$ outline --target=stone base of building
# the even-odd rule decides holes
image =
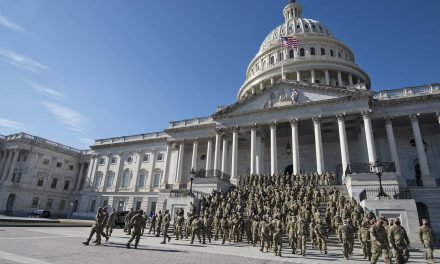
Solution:
[[[401,225],[406,229],[412,247],[421,248],[422,246],[419,240],[418,236],[419,226],[419,222],[417,208],[415,200],[411,199],[400,200],[396,199],[386,199],[370,200],[368,199],[361,202],[361,206],[364,208],[365,212],[372,211],[378,217],[384,216],[389,219],[393,219],[399,217],[401,221]]]
[[[350,174],[346,176],[345,180],[345,184],[349,193],[350,197],[355,199],[358,201],[362,201],[362,193],[371,191],[376,193],[379,185],[379,183],[377,175],[370,173],[362,173],[360,174]],[[391,197],[394,195],[399,193],[399,185],[398,178],[401,176],[397,173],[384,173],[382,176],[382,183],[384,191]]]

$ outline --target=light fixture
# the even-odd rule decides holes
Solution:
[[[290,156],[292,149],[289,143],[287,143],[285,150],[286,150],[286,154],[289,156]]]

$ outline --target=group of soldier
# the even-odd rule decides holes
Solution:
[[[327,254],[327,240],[330,234],[335,234],[341,245],[344,258],[349,259],[352,254],[356,235],[361,245],[364,258],[376,264],[381,255],[386,263],[390,263],[393,257],[398,264],[408,262],[410,241],[399,219],[376,218],[373,212],[366,213],[355,199],[347,199],[335,185],[337,180],[334,173],[317,174],[313,173],[297,175],[279,175],[275,176],[259,175],[250,175],[242,178],[239,186],[230,190],[226,193],[215,191],[201,198],[198,207],[191,203],[185,219],[185,213],[183,207],[175,211],[173,222],[173,232],[176,240],[189,237],[192,245],[196,237],[201,244],[220,239],[222,244],[226,242],[242,242],[245,237],[246,242],[255,246],[259,245],[260,251],[265,252],[273,251],[276,256],[281,256],[283,245],[283,238],[287,237],[292,254],[306,255],[307,244],[320,250],[321,254]],[[131,237],[127,244],[127,249],[135,239],[135,249],[148,223],[150,235],[163,236],[162,245],[172,238],[168,235],[171,219],[168,209],[163,215],[161,211],[146,219],[141,209],[137,212],[131,210],[125,218],[125,230]],[[88,244],[94,233],[97,233],[97,244],[103,235],[107,241],[111,234],[110,226],[114,223],[103,208],[98,211],[95,224],[91,231],[89,239],[83,243]],[[423,225],[420,229],[420,239],[425,248],[425,258],[433,261],[433,246],[435,238],[426,220],[423,220]],[[108,228],[103,233],[103,226]]]

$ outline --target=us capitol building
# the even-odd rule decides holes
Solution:
[[[251,174],[267,174],[311,172],[336,172],[338,182],[352,198],[362,201],[364,208],[380,215],[401,216],[403,225],[413,235],[419,224],[419,218],[438,219],[440,213],[440,111],[440,83],[392,90],[372,91],[370,76],[357,64],[352,50],[332,34],[331,30],[319,21],[304,18],[302,5],[292,0],[283,10],[285,21],[268,34],[246,71],[246,80],[238,90],[236,103],[219,108],[210,116],[170,122],[165,131],[97,140],[89,149],[82,151],[35,136],[22,133],[4,136],[0,140],[0,211],[23,216],[37,208],[50,209],[54,215],[93,218],[97,207],[108,206],[117,210],[142,209],[148,211],[170,209],[171,214],[175,208],[184,206],[213,189],[225,190],[240,182],[241,177]],[[383,169],[382,180],[384,189],[391,199],[375,199],[379,185],[377,175],[371,172],[369,164],[380,160]],[[298,41],[298,49],[281,48],[281,36],[294,36]],[[190,188],[190,178],[194,178],[192,185],[194,196],[187,195]],[[440,221],[432,221],[433,228],[440,231]]]

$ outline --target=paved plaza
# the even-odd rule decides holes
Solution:
[[[120,229],[115,230],[109,242],[99,246],[85,246],[81,244],[89,233],[89,228],[77,227],[0,227],[0,264],[30,264],[79,263],[83,264],[116,263],[230,263],[318,263],[338,262],[345,263],[369,263],[362,259],[359,248],[355,247],[354,257],[347,261],[343,260],[340,248],[336,246],[330,245],[328,255],[322,255],[316,250],[308,248],[307,254],[305,258],[293,255],[289,252],[287,243],[284,244],[283,257],[275,257],[273,253],[262,253],[257,249],[245,243],[234,244],[228,243],[221,245],[217,240],[210,244],[202,245],[197,242],[191,245],[187,239],[176,241],[172,239],[170,244],[160,245],[161,238],[148,235],[141,238],[140,246],[137,250],[124,248],[128,238]],[[425,263],[421,252],[411,252],[411,258],[410,263]]]

